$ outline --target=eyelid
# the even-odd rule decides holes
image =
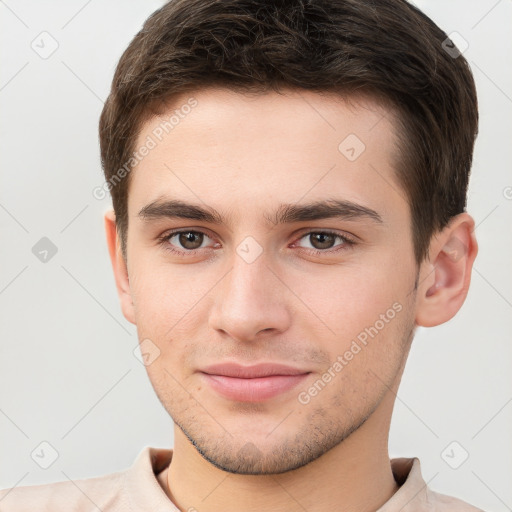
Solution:
[[[361,238],[351,233],[344,231],[335,229],[327,228],[305,228],[302,230],[300,230],[293,236],[299,239],[309,234],[314,233],[323,233],[338,236],[347,240],[354,243],[361,241]]]
[[[169,241],[173,237],[180,234],[185,233],[190,233],[201,234],[205,235],[212,240],[216,238],[205,228],[175,228],[177,229],[170,230],[157,237],[157,240],[162,244]],[[186,251],[185,249],[176,249],[177,252],[186,252],[192,254],[204,248]]]

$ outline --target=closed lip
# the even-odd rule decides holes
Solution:
[[[214,375],[219,375],[237,378],[259,378],[271,376],[275,376],[298,375],[310,373],[311,372],[295,368],[283,364],[273,363],[261,363],[254,365],[246,366],[231,362],[229,363],[215,364],[202,369],[200,371],[207,374]]]

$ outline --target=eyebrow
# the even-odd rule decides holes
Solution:
[[[265,220],[270,224],[285,224],[333,218],[344,220],[369,220],[378,224],[383,224],[382,217],[373,209],[347,200],[337,199],[330,199],[304,204],[281,204],[272,217],[264,215]],[[138,215],[142,220],[148,222],[154,220],[179,218],[206,222],[218,225],[226,223],[226,219],[217,211],[211,207],[194,204],[179,200],[160,200],[152,202],[141,209]]]

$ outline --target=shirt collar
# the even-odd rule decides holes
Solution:
[[[430,510],[428,495],[430,491],[422,476],[419,458],[395,458],[390,461],[392,470],[395,480],[400,487],[396,493],[382,506],[376,512],[420,512],[426,510]]]
[[[154,510],[158,512],[179,512],[177,507],[171,502],[155,476],[168,466],[172,457],[172,449],[157,448],[146,446],[139,454],[134,463],[125,473],[124,485],[126,494],[131,507],[133,511],[146,510]],[[377,512],[418,512],[429,510],[429,495],[430,491],[422,476],[419,458],[395,458],[390,461],[393,474],[396,481],[400,488]]]

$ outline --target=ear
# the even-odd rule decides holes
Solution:
[[[115,219],[115,214],[113,210],[110,210],[105,213],[104,218],[107,243],[115,279],[118,294],[123,314],[128,321],[135,324],[135,320],[134,309],[131,294],[127,265],[122,255],[120,240],[117,231]]]
[[[432,238],[429,250],[429,258],[422,263],[420,272],[421,280],[418,286],[416,313],[416,324],[420,326],[429,327],[441,324],[451,319],[460,309],[466,298],[470,283],[472,267],[478,251],[478,246],[474,232],[475,226],[473,218],[465,212],[454,217],[444,229]]]

